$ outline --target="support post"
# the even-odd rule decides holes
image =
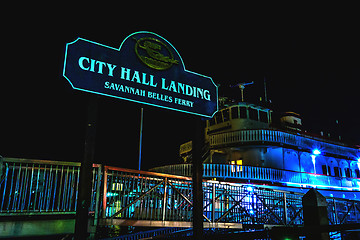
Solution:
[[[108,173],[108,167],[106,166],[104,166],[103,171],[103,193],[102,210],[102,219],[105,219],[106,217],[107,198],[107,189]]]
[[[168,180],[169,179],[165,178],[164,185],[164,189],[163,202],[162,217],[162,221],[165,221],[166,212],[167,204],[167,186]]]
[[[192,155],[193,173],[192,178],[193,182],[192,187],[193,185],[193,235],[194,239],[202,239],[203,233],[203,202],[202,179],[203,172],[202,155],[202,147],[204,143],[204,128],[202,119],[196,116],[195,121],[195,125],[196,129],[195,129],[193,138]]]
[[[100,202],[100,198],[101,192],[100,194],[101,188],[101,183],[102,169],[102,165],[100,164],[97,169],[96,189],[95,202],[95,210],[94,225],[96,226],[98,225]]]
[[[215,194],[216,196],[216,188],[215,183],[212,183],[212,213],[211,217],[212,222],[215,222],[215,212],[216,198]]]
[[[333,203],[335,218],[335,224],[339,224],[337,210],[336,202],[334,198],[333,199]]]
[[[284,213],[283,217],[283,221],[285,225],[288,225],[288,220],[287,205],[286,192],[283,192],[283,203],[284,201],[283,209]]]
[[[139,151],[138,168],[139,172],[141,169],[142,152],[142,143],[143,127],[143,120],[144,110],[145,109],[141,108],[140,121],[139,139]]]
[[[86,239],[88,236],[88,217],[91,198],[92,176],[92,168],[94,156],[95,145],[96,123],[98,105],[96,96],[89,96],[89,99],[87,111],[87,119],[86,132],[84,152],[84,158],[81,164],[80,171],[78,200],[77,201],[77,207],[75,223],[75,232],[74,239],[78,240],[81,239]]]

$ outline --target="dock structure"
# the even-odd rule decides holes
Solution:
[[[89,232],[96,232],[96,227],[113,225],[124,226],[165,228],[191,228],[193,207],[192,179],[186,176],[146,171],[141,171],[94,164],[92,171],[92,187],[89,228]],[[35,236],[57,234],[72,234],[74,230],[74,219],[77,207],[78,188],[80,163],[42,160],[3,158],[3,174],[0,185],[0,215],[2,216],[0,237],[17,236]],[[282,190],[277,187],[263,186],[255,183],[227,182],[210,179],[203,179],[203,221],[205,229],[212,228],[232,230],[257,229],[267,229],[275,227],[303,226],[303,209],[301,193]],[[326,197],[328,217],[330,226],[338,226],[342,224],[357,224],[360,219],[360,201],[346,198]],[[254,174],[261,173],[260,169],[243,167],[242,171]],[[232,173],[241,169],[223,167],[214,170]],[[210,169],[205,163],[204,177]],[[267,171],[264,176],[275,174]],[[240,173],[237,178],[242,178]]]

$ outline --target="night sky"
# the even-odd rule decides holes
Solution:
[[[112,14],[99,10],[102,14],[100,19],[97,12],[45,13],[26,11],[17,23],[3,27],[6,34],[3,52],[7,62],[2,68],[3,75],[1,85],[0,154],[5,157],[13,157],[70,161],[80,161],[83,157],[86,117],[86,110],[89,94],[73,90],[62,74],[65,44],[81,37],[109,46],[118,48],[125,37],[134,32],[143,30],[156,33],[168,40],[182,56],[186,69],[212,77],[215,83],[220,84],[220,94],[239,99],[240,91],[228,86],[241,82],[256,82],[245,90],[246,101],[256,102],[264,95],[263,86],[264,76],[267,82],[268,96],[272,103],[272,109],[278,112],[293,111],[302,115],[305,128],[314,133],[338,131],[346,142],[360,144],[359,107],[360,60],[359,17],[346,12],[350,9],[328,11],[322,8],[295,12],[292,8],[276,12],[256,9],[241,9],[230,11],[205,11],[198,17],[198,10],[180,12],[176,14],[161,14],[155,11],[135,12],[150,17],[140,18],[135,16]],[[99,109],[96,140],[95,162],[129,168],[137,168],[140,113],[141,105],[113,98],[99,97]],[[178,151],[180,144],[189,141],[194,130],[192,117],[181,113],[143,105],[144,109],[143,153],[143,170],[162,165],[179,163]]]

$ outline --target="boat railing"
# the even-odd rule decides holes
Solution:
[[[261,167],[224,164],[203,164],[203,178],[236,179],[271,182],[274,183],[280,183],[291,186],[291,185],[305,187],[314,187],[326,189],[329,188],[335,189],[354,190],[360,191],[360,179],[356,178],[348,178],[328,176],[326,175],[309,173]],[[182,176],[186,176],[190,177],[192,173],[192,164],[179,164],[175,165],[171,165],[153,168],[151,171],[174,174]]]
[[[228,145],[239,144],[245,144],[254,143],[258,144],[271,143],[282,144],[290,146],[299,147],[311,151],[314,147],[322,149],[325,152],[332,154],[342,155],[347,157],[360,155],[360,150],[355,148],[343,146],[340,142],[338,146],[337,144],[326,142],[325,140],[302,136],[295,133],[291,133],[278,130],[270,129],[256,129],[252,130],[241,130],[229,132],[219,133],[209,135],[209,142],[211,148],[220,147]]]

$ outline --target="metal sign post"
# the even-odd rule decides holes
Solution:
[[[202,178],[203,174],[202,153],[202,148],[204,141],[204,129],[203,122],[201,118],[194,118],[196,130],[195,128],[193,139],[192,159],[193,169],[192,175],[193,183],[193,235],[194,239],[202,239],[203,231],[203,199]]]
[[[96,123],[98,108],[98,97],[90,95],[89,98],[87,113],[87,119],[86,132],[84,152],[84,158],[81,164],[80,170],[79,185],[79,193],[77,201],[77,207],[75,225],[75,239],[78,240],[82,239],[86,239],[88,235],[88,223],[89,225],[88,217],[90,205],[91,198],[92,174],[92,168],[94,157],[95,145]]]
[[[141,169],[142,152],[142,143],[143,135],[142,137],[143,133],[143,120],[144,110],[142,106],[140,116],[140,122],[139,139],[139,151],[138,168],[139,172]]]

